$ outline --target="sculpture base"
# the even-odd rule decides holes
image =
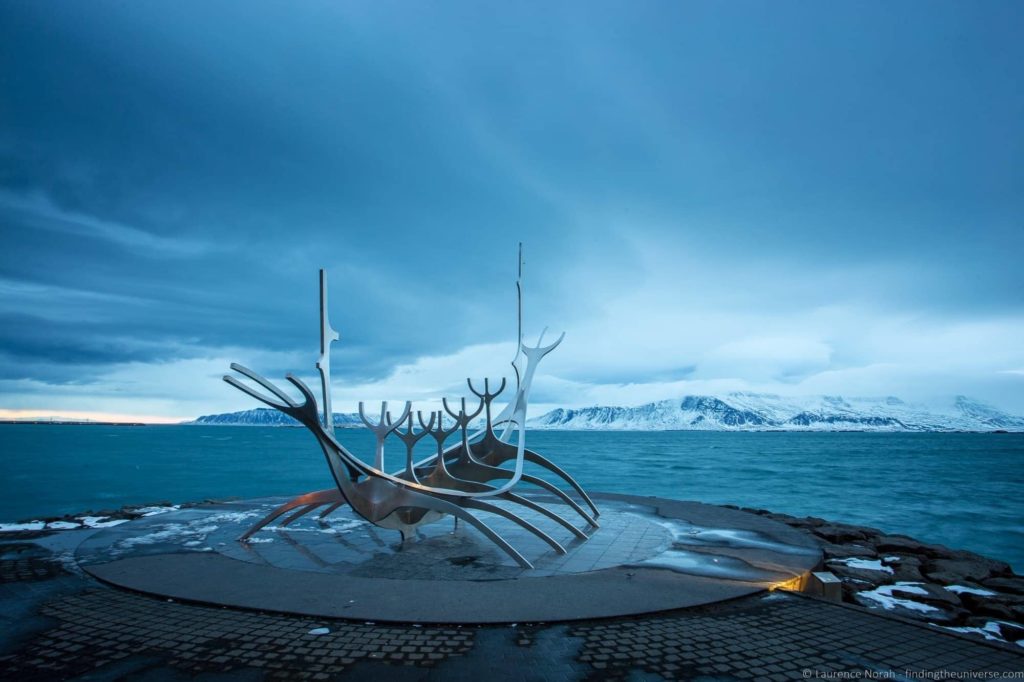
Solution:
[[[599,493],[593,497],[602,511],[599,529],[589,528],[571,509],[544,495],[531,496],[591,534],[585,541],[540,515],[523,515],[557,539],[568,551],[563,555],[512,522],[485,514],[481,517],[534,564],[534,570],[522,569],[472,528],[445,519],[422,528],[417,539],[402,544],[398,533],[374,527],[342,507],[321,523],[312,514],[285,528],[269,527],[244,544],[235,540],[254,522],[286,498],[270,498],[207,505],[144,518],[104,530],[82,543],[76,556],[81,566],[96,578],[123,588],[180,600],[242,608],[361,620],[433,623],[545,622],[632,615],[700,605],[747,595],[802,578],[819,564],[822,552],[808,535],[763,517],[707,504]]]

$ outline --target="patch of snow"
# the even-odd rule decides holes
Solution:
[[[30,531],[43,530],[46,525],[44,521],[30,521],[32,522],[18,523],[0,523],[0,532]]]
[[[834,564],[841,564],[853,569],[876,571],[890,574],[894,573],[893,569],[887,566],[884,566],[880,560],[872,560],[853,557],[850,558],[829,560],[827,563]]]
[[[132,511],[143,516],[152,516],[179,510],[181,505],[172,505],[170,506],[151,506],[134,509]]]
[[[273,538],[249,538],[246,542],[251,544],[254,543],[269,543],[274,541]]]
[[[203,521],[209,523],[231,523],[238,522],[257,517],[262,515],[258,509],[253,511],[225,512],[214,514],[204,518]]]
[[[974,587],[955,585],[945,586],[945,589],[958,594],[965,593],[982,596],[994,596],[997,594],[992,591]]]
[[[977,634],[983,636],[986,640],[1005,642],[1005,639],[1002,637],[998,621],[988,621],[983,628],[960,626],[962,627],[937,626],[952,631],[970,634]]]
[[[860,591],[857,595],[875,603],[887,610],[891,610],[897,607],[927,613],[940,611],[935,607],[911,600],[894,597],[892,593],[896,590],[907,593],[924,595],[928,594],[927,590],[919,587],[920,583],[901,582],[891,585],[884,585],[869,591]]]
[[[126,519],[111,519],[105,516],[103,517],[88,516],[86,517],[81,517],[81,521],[84,526],[91,528],[106,528],[122,524],[129,521]]]
[[[118,543],[119,548],[130,548],[139,545],[149,545],[167,541],[189,534],[190,530],[185,524],[167,524],[160,530],[155,531],[151,533],[125,538]]]
[[[76,522],[58,521],[54,521],[46,524],[46,529],[57,530],[64,530],[77,529],[82,527],[82,525]]]
[[[330,629],[325,627],[321,627],[319,628],[315,628],[310,630],[308,634],[313,635],[325,635],[330,633]]]

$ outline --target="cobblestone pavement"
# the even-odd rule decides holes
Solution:
[[[6,558],[0,562],[0,619],[5,629],[0,641],[0,678],[16,680],[259,680],[264,679],[483,680],[673,679],[732,680],[838,679],[834,673],[875,671],[880,679],[915,679],[913,672],[1020,672],[1024,680],[1024,649],[972,640],[928,626],[883,616],[855,607],[781,593],[655,616],[562,624],[479,627],[419,627],[316,619],[182,604],[108,588],[81,576],[71,574],[33,549],[16,552],[6,543]]]

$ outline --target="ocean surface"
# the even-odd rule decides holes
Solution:
[[[528,433],[529,446],[551,458],[577,478],[586,489],[740,505],[870,526],[1003,559],[1024,571],[1024,434],[923,433],[647,432],[591,432],[537,431]],[[204,426],[108,426],[0,425],[0,523],[159,501],[181,502],[215,498],[285,495],[329,487],[333,484],[315,439],[300,428]],[[358,455],[370,460],[373,440],[368,431],[339,429],[339,439]],[[404,463],[404,449],[397,442],[385,456],[390,470]]]

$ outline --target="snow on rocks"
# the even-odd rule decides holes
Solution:
[[[871,590],[859,591],[856,596],[856,602],[863,604],[867,602],[873,605],[878,605],[885,609],[890,611],[898,609],[924,613],[932,613],[938,611],[936,607],[913,600],[906,595],[926,595],[927,593],[919,584],[906,583],[883,585]]]
[[[129,521],[129,519],[113,519],[107,516],[86,516],[81,519],[82,525],[89,528],[105,528],[115,526]]]
[[[884,572],[890,574],[894,573],[893,569],[887,565],[883,565],[882,560],[872,560],[852,557],[844,559],[833,559],[827,562],[830,565],[834,565],[841,564],[853,569]]]
[[[971,594],[981,596],[994,596],[997,594],[990,590],[974,587],[959,585],[951,585],[944,588],[947,590],[959,594]]]
[[[69,515],[12,523],[0,523],[0,533],[47,533],[51,531],[61,531],[108,528],[137,518],[158,515],[205,503],[212,502],[212,499],[201,502],[182,505],[168,502],[157,502],[140,505],[132,505],[113,510],[88,511],[75,515]]]
[[[46,526],[46,521],[27,521],[29,522],[9,523],[0,523],[0,532],[11,532],[34,531],[43,530]]]
[[[925,543],[903,535],[887,534],[877,529],[832,522],[813,517],[800,518],[763,510],[743,509],[787,524],[815,537],[821,545],[827,568],[841,579],[843,601],[944,627],[962,633],[1024,645],[1024,577],[1015,575],[1007,563],[966,551],[951,549],[942,545]]]
[[[75,521],[53,521],[47,523],[45,527],[48,530],[69,530],[82,528],[82,524]]]

